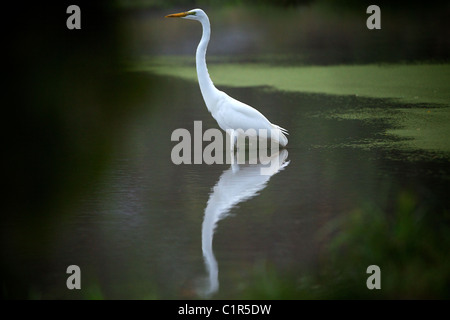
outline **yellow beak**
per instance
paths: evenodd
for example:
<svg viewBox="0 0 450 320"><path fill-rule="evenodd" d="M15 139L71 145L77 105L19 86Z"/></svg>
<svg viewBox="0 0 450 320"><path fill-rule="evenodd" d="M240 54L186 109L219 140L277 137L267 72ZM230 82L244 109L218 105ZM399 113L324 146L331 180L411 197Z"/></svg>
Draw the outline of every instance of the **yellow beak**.
<svg viewBox="0 0 450 320"><path fill-rule="evenodd" d="M190 13L186 12L181 12L183 13L178 13L166 15L165 17L168 18L175 18L184 17L188 15Z"/></svg>

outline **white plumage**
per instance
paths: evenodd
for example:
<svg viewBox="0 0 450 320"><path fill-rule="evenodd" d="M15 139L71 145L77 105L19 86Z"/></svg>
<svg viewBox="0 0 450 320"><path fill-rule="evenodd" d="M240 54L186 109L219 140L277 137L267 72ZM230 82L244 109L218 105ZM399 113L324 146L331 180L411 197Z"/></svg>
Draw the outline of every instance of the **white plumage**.
<svg viewBox="0 0 450 320"><path fill-rule="evenodd" d="M208 109L220 127L230 133L231 137L231 146L233 149L238 134L251 129L258 135L264 129L267 136L282 146L286 146L288 142L287 136L287 130L273 124L261 113L252 107L233 98L216 88L211 80L207 69L206 60L206 52L210 37L210 27L209 18L203 10L199 9L194 9L189 11L165 16L168 17L179 17L187 19L199 21L202 25L203 30L202 37L196 51L196 65L199 84L203 98Z"/></svg>

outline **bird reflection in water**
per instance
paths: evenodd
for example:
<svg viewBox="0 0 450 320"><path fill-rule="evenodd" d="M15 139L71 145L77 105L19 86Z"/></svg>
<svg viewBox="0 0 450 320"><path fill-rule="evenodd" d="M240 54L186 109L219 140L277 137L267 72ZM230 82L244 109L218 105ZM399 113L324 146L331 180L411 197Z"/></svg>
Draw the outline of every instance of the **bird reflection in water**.
<svg viewBox="0 0 450 320"><path fill-rule="evenodd" d="M204 297L209 297L218 291L219 287L218 274L218 265L212 247L214 231L218 221L228 216L231 209L239 203L247 200L257 195L258 192L265 188L271 176L284 169L290 163L286 160L289 153L284 149L270 157L272 165L264 164L258 161L257 164L237 164L237 161L228 169L223 172L213 189L206 206L204 218L202 226L202 248L204 260L208 275L206 283L200 290L199 294ZM271 168L269 172L265 171L266 174L261 174L261 168ZM234 155L235 159L238 154Z"/></svg>

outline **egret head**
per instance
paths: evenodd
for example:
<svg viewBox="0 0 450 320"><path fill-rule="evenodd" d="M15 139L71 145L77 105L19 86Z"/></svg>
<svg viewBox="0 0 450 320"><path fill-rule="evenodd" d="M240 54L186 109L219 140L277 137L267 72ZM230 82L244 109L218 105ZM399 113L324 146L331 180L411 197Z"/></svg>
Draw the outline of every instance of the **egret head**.
<svg viewBox="0 0 450 320"><path fill-rule="evenodd" d="M173 14L170 14L164 17L168 18L181 18L193 20L200 20L205 17L206 17L206 13L201 9L193 9L186 12L177 13Z"/></svg>

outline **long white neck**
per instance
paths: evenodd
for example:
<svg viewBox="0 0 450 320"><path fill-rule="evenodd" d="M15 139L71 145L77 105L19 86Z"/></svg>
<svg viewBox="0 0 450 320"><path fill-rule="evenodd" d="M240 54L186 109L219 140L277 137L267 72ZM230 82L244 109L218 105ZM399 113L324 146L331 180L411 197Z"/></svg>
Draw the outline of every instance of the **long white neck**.
<svg viewBox="0 0 450 320"><path fill-rule="evenodd" d="M206 54L207 48L210 38L211 29L210 28L210 23L208 17L205 15L204 19L198 20L201 22L203 31L201 40L197 48L196 55L196 65L198 80L200 87L201 92L208 109L211 113L215 104L214 101L217 96L218 92L210 78L207 67L206 62Z"/></svg>

